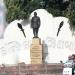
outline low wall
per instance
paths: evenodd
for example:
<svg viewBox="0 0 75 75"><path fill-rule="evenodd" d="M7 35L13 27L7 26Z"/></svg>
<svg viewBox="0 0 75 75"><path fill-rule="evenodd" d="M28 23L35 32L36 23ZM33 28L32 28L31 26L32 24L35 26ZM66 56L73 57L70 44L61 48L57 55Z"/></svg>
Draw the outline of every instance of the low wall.
<svg viewBox="0 0 75 75"><path fill-rule="evenodd" d="M0 75L62 75L63 68L63 64L42 64L30 65L26 65L23 63L21 63L16 66L5 67L4 65L4 67L0 67Z"/></svg>

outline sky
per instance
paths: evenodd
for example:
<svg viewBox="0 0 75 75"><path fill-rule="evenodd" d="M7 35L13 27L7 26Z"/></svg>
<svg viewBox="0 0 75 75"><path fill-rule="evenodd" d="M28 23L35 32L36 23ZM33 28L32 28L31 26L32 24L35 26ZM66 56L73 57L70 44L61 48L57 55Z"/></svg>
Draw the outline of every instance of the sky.
<svg viewBox="0 0 75 75"><path fill-rule="evenodd" d="M6 10L3 0L0 0L0 38L3 38L3 34L5 29L5 18Z"/></svg>
<svg viewBox="0 0 75 75"><path fill-rule="evenodd" d="M0 0L0 4L3 5L3 3L4 5L3 0Z"/></svg>

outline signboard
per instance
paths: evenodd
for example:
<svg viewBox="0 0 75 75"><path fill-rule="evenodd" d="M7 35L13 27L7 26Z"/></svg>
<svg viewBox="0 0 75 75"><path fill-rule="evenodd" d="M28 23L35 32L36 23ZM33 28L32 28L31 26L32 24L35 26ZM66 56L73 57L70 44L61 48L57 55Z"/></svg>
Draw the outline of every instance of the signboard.
<svg viewBox="0 0 75 75"><path fill-rule="evenodd" d="M72 68L64 68L63 71L63 75L72 75Z"/></svg>

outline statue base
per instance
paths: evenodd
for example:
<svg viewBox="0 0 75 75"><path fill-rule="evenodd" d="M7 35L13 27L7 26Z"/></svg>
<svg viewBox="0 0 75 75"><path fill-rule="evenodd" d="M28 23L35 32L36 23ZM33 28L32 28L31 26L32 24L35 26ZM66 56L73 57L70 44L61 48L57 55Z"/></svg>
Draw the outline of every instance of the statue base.
<svg viewBox="0 0 75 75"><path fill-rule="evenodd" d="M41 39L39 38L33 38L32 41L32 43L30 47L30 54L31 60L31 64L42 64L42 48Z"/></svg>

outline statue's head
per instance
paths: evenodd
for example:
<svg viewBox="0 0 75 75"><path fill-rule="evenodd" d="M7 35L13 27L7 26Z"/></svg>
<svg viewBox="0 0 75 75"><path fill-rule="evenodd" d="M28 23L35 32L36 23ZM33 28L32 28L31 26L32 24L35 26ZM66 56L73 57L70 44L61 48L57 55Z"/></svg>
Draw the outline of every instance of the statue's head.
<svg viewBox="0 0 75 75"><path fill-rule="evenodd" d="M37 12L34 12L34 16L37 16Z"/></svg>

